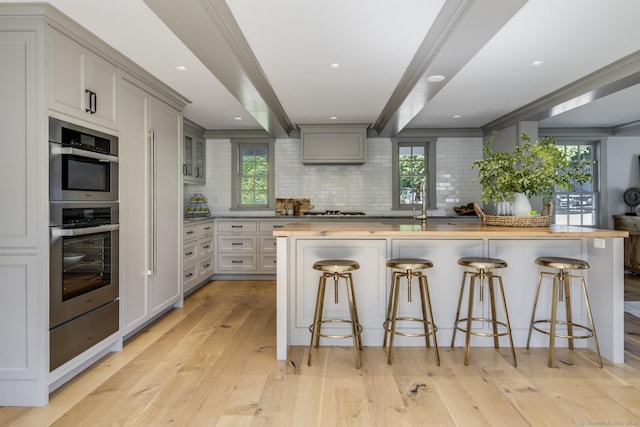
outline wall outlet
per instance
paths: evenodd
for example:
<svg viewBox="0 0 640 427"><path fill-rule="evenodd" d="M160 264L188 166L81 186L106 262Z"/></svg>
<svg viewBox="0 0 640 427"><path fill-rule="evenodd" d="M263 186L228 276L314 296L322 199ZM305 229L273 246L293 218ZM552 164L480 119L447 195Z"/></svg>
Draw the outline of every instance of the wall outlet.
<svg viewBox="0 0 640 427"><path fill-rule="evenodd" d="M599 238L595 238L594 241L594 247L604 249L605 247L605 239Z"/></svg>

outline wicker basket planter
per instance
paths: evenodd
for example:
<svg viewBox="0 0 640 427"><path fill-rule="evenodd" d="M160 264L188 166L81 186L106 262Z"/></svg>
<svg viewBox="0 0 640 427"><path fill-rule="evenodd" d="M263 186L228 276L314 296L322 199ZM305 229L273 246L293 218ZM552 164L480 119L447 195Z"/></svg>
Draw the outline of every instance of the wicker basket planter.
<svg viewBox="0 0 640 427"><path fill-rule="evenodd" d="M512 227L545 227L550 225L552 217L553 209L552 203L546 203L543 208L542 213L538 216L508 216L486 215L480 206L476 203L474 203L474 210L484 225Z"/></svg>

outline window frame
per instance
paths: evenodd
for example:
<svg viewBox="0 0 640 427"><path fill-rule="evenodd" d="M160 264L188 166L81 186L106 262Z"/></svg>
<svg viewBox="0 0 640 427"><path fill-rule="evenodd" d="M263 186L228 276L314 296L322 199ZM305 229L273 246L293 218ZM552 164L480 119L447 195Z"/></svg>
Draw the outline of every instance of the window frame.
<svg viewBox="0 0 640 427"><path fill-rule="evenodd" d="M427 210L433 210L437 209L436 178L436 146L437 138L391 138L392 144L392 210L405 210L422 209L422 203L400 204L400 192L399 147L423 147L425 154L425 177L427 180Z"/></svg>
<svg viewBox="0 0 640 427"><path fill-rule="evenodd" d="M270 210L275 209L275 178L274 174L275 166L275 139L231 139L232 150L231 193L231 210ZM268 152L268 175L267 179L268 191L268 200L266 205L242 205L242 200L241 195L242 189L240 175L242 169L241 158L242 160L241 150L248 147L257 148L267 148Z"/></svg>
<svg viewBox="0 0 640 427"><path fill-rule="evenodd" d="M566 146L591 146L593 155L592 176L592 191L555 191L554 202L553 223L593 228L598 228L601 221L600 214L600 148L603 140L599 138L577 137L560 137L556 139L557 146L566 151ZM591 212L593 224L584 224L584 218L585 210L582 206L582 200L588 200L589 196L591 200ZM580 213L580 223L571 223L570 217L572 210L570 203L571 200L579 200L581 205L573 207L573 213ZM565 197L567 205L564 209L560 204L559 197ZM567 219L559 223L558 220L561 215ZM559 214L559 212L566 210L566 213Z"/></svg>

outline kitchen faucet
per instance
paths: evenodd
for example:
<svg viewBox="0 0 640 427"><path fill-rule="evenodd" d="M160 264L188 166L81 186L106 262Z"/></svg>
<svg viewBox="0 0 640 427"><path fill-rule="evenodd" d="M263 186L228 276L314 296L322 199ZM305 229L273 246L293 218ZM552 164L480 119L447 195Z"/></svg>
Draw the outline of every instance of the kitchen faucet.
<svg viewBox="0 0 640 427"><path fill-rule="evenodd" d="M419 182L416 189L416 198L417 200L420 196L422 201L422 211L420 215L415 215L415 206L413 209L414 214L412 218L420 220L422 227L424 227L427 225L426 196L426 180L421 192L421 185Z"/></svg>

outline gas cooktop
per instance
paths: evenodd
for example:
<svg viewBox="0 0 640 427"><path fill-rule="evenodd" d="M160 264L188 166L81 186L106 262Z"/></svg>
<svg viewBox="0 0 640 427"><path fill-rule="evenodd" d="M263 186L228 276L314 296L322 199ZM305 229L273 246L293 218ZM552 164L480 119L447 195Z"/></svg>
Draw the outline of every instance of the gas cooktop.
<svg viewBox="0 0 640 427"><path fill-rule="evenodd" d="M309 216L364 216L365 214L366 213L362 212L342 211L336 210L327 210L323 212L307 212L302 215Z"/></svg>

